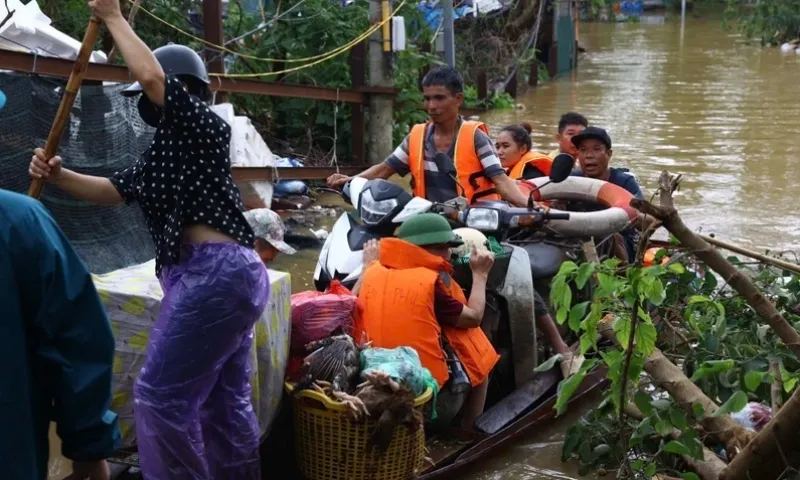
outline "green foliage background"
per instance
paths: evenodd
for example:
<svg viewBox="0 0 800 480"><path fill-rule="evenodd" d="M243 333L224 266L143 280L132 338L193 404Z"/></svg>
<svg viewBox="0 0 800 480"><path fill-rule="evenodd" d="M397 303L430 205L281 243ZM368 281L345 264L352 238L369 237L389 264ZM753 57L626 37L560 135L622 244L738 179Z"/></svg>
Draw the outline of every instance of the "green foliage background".
<svg viewBox="0 0 800 480"><path fill-rule="evenodd" d="M276 2L265 11L264 20L273 25L228 47L248 55L271 59L302 59L329 52L355 39L369 28L367 0L359 0L345 8L330 0L294 0L290 2ZM279 98L238 94L229 97L237 110L251 118L274 151L315 159L330 158L335 145L339 160L348 161L351 137L351 108L350 104L290 98ZM395 87L400 90L395 110L394 142L399 143L412 124L425 121L426 115L422 108L422 96L418 86L419 72L424 66L440 62L439 58L419 51L416 44L430 43L432 32L424 26L414 2L408 2L397 14L406 17L408 48L394 57ZM281 63L274 61L260 61L229 56L227 60L230 74L267 73L262 80L339 88L351 88L349 51L324 62L282 75L268 74L314 62ZM143 0L142 6L164 20L202 38L202 2L190 0ZM90 13L85 0L43 0L40 5L56 27L75 38L82 38ZM135 17L134 29L151 49L172 42L185 44L200 52L205 45L185 36L140 10ZM224 23L225 39L235 38L256 28L262 21L261 13L245 14L240 0L231 0ZM108 52L113 42L106 33L97 46ZM506 95L493 99L497 107L514 105ZM477 95L474 88L466 92L467 103L477 104ZM126 16L132 6L129 0L122 0L123 12ZM121 64L121 56L115 55L112 61Z"/></svg>
<svg viewBox="0 0 800 480"><path fill-rule="evenodd" d="M800 39L800 0L760 0L756 2L745 0L728 0L728 8L726 12L726 17L736 22L743 33L749 37L759 39L762 44L777 44L793 40Z"/></svg>
<svg viewBox="0 0 800 480"><path fill-rule="evenodd" d="M770 405L770 387L775 379L768 369L772 360L780 366L783 402L793 393L800 378L798 360L742 297L713 274L707 266L679 253L673 253L665 265L621 268L617 260L607 260L600 265L565 262L552 283L551 298L558 322L566 325L580 337L580 349L588 358L579 373L560 383L556 407L560 415L584 377L597 365L605 366L610 384L602 404L568 429L563 449L563 459L577 458L582 474L594 469L609 470L625 468L651 479L656 472L691 480L697 478L694 473L686 472L680 454L702 459L702 443L693 426L707 415L717 416L741 411L749 401ZM776 307L793 328L800 328L800 276L730 257L729 261L738 267ZM679 405L643 372L645 360L657 347L681 368L686 376L720 407L716 412L706 412L700 404ZM605 314L614 314L613 328L620 346L597 341L598 325ZM618 421L623 397L626 404L633 404L643 414L641 419L626 418L622 425ZM589 283L595 284L591 301L574 303L573 286L579 289ZM634 321L636 325L631 352L627 351ZM663 249L657 256L656 263L660 263L666 253ZM538 368L544 369L554 366L554 360ZM625 358L628 354L631 362L626 367Z"/></svg>

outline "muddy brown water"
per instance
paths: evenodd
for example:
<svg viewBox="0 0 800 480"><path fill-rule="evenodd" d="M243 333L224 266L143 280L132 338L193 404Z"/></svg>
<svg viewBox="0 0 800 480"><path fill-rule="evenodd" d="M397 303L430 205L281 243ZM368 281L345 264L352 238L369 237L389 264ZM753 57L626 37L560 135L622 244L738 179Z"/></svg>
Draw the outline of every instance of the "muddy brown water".
<svg viewBox="0 0 800 480"><path fill-rule="evenodd" d="M573 76L549 82L518 99L525 109L488 112L483 118L495 133L505 125L526 120L534 126L534 147L546 152L556 147L553 139L559 114L571 110L582 112L593 124L607 128L614 142L613 164L629 167L639 178L646 195L654 193L661 170L684 174L684 181L676 199L681 214L690 227L756 249L795 250L800 238L800 217L794 209L800 190L800 88L800 54L782 55L778 50L746 45L742 37L722 29L721 21L688 19L682 36L679 21L632 24L580 24L580 42L589 51L581 57L579 69ZM470 480L521 479L579 479L576 465L559 461L564 432L588 406L583 405L558 422L539 429L475 467L465 478ZM292 273L293 292L313 288L313 271L319 252L310 249L279 259L273 267ZM329 228L333 219L327 217L321 224ZM326 196L322 203L331 203L332 198Z"/></svg>
<svg viewBox="0 0 800 480"><path fill-rule="evenodd" d="M493 111L483 117L495 131L512 122L527 121L534 126L534 146L548 153L555 146L553 138L559 114L571 110L582 112L592 124L606 128L614 143L612 164L628 167L636 173L646 195L654 193L661 170L684 174L684 181L675 201L688 226L750 247L794 250L800 236L800 218L792 207L800 192L800 112L800 87L797 80L800 69L800 54L782 55L778 49L746 45L744 37L723 30L720 20L687 20L682 41L680 21L653 24L580 24L580 42L588 51L581 59L575 77L545 84L518 100L527 108L523 111Z"/></svg>

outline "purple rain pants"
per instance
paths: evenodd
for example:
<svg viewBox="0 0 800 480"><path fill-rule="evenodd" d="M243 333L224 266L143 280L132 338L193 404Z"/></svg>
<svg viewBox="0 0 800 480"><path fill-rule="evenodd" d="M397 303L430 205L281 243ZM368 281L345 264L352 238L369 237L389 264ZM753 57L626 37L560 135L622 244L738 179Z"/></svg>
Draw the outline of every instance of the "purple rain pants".
<svg viewBox="0 0 800 480"><path fill-rule="evenodd" d="M266 307L269 295L269 284L264 263L253 250L231 243L205 243L186 246L186 257L177 265L165 266L160 277L164 295L161 311L150 335L146 361L134 386L134 405L138 448L142 472L146 480L255 480L260 478L259 450L259 426L251 402L249 351L253 342L253 327Z"/></svg>

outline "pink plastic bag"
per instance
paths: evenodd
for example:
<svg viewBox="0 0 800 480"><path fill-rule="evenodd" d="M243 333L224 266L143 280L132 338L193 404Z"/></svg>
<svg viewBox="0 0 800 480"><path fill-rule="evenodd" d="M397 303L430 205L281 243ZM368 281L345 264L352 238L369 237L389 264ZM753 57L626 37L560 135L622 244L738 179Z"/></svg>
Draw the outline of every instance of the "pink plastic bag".
<svg viewBox="0 0 800 480"><path fill-rule="evenodd" d="M352 327L352 318L357 301L355 296L338 282L334 281L327 292L306 291L295 294L291 296L292 316L291 349L295 353L302 352L306 344L329 336L336 331L341 330L348 334Z"/></svg>

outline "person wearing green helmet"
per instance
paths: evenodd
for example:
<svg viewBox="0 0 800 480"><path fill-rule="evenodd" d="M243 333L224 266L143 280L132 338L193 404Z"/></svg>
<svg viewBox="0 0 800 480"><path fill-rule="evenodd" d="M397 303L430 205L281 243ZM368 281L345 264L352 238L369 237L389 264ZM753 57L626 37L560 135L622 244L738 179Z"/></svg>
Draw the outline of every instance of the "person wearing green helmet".
<svg viewBox="0 0 800 480"><path fill-rule="evenodd" d="M423 364L442 387L456 375L449 372L446 349L452 349L459 361L471 389L461 410L461 426L465 429L473 428L475 420L483 411L488 387L489 374L499 360L499 356L480 327L483 317L486 300L485 293L488 276L494 261L492 252L473 250L469 259L473 277L473 285L469 300L453 278L450 260L450 248L464 244L443 217L433 214L422 214L410 218L401 225L396 238L383 238L380 243L372 242L365 246L365 270L358 289L358 295L364 306L364 312L356 326L356 334L363 334L375 347L392 348L407 346L416 349Z"/></svg>

